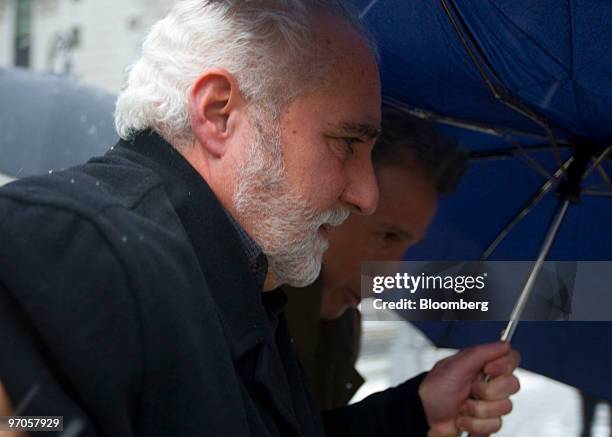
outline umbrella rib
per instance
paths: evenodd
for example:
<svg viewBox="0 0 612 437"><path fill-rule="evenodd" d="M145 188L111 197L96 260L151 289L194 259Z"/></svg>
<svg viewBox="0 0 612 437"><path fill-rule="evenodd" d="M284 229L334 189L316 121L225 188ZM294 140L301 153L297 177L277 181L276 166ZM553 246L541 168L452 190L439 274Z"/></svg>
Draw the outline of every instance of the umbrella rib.
<svg viewBox="0 0 612 437"><path fill-rule="evenodd" d="M532 157L524 152L520 152L520 156L525 164L535 170L539 174L543 176L544 178L549 179L553 176Z"/></svg>
<svg viewBox="0 0 612 437"><path fill-rule="evenodd" d="M548 140L553 147L554 156L564 176L565 176L565 168L563 164L560 150L554 133L549 123L546 119L526 105L517 100L507 89L499 76L488 62L477 44L459 13L453 1L449 0L450 5L444 0L440 0L445 13L450 21L464 48L481 77L495 98L503 104L518 113L533 121L544 129ZM500 84L500 88L491 80L480 63L477 52L489 71Z"/></svg>
<svg viewBox="0 0 612 437"><path fill-rule="evenodd" d="M497 137L507 138L509 136L518 136L542 140L549 141L549 136L512 128L502 127L454 117L442 115L436 112L412 106L388 96L384 96L385 102L394 108L421 119L441 124L460 128ZM572 144L568 141L563 139L557 139L558 145L569 146ZM551 149L550 144L545 149Z"/></svg>
<svg viewBox="0 0 612 437"><path fill-rule="evenodd" d="M597 196L612 196L612 191L591 190L590 190L585 190L581 193L584 195Z"/></svg>
<svg viewBox="0 0 612 437"><path fill-rule="evenodd" d="M575 158L569 157L563 164L562 168L559 168L531 197L526 204L517 215L510 220L485 251L480 260L487 260L516 225L536 206L537 206L544 196L550 191L557 179L559 179L567 168Z"/></svg>
<svg viewBox="0 0 612 437"><path fill-rule="evenodd" d="M599 184L595 184L587 186L584 187L584 190L600 190L601 188L605 189L609 189L608 188L612 190L612 183L603 183Z"/></svg>
<svg viewBox="0 0 612 437"><path fill-rule="evenodd" d="M504 92L504 90L500 91L496 85L492 81L484 70L483 66L481 65L473 48L478 52L491 73L498 82L503 83L495 71L482 54L480 49L477 45L473 43L472 38L470 38L465 25L457 12L456 7L453 2L449 5L446 0L441 0L441 4L454 29L472 62L483 80L494 96L495 98L499 99ZM450 10L452 6L453 11Z"/></svg>
<svg viewBox="0 0 612 437"><path fill-rule="evenodd" d="M508 147L504 148L497 148L493 150L480 150L469 152L469 160L484 160L507 159L514 158L517 154L516 147ZM520 146L525 153L530 153L550 151L551 149L550 143L546 145ZM569 144L563 147L571 147Z"/></svg>
<svg viewBox="0 0 612 437"><path fill-rule="evenodd" d="M612 146L607 146L598 157L594 159L592 166L585 171L582 177L583 181L596 167L606 182L608 184L610 180L600 164L606 157L610 152L612 150Z"/></svg>
<svg viewBox="0 0 612 437"><path fill-rule="evenodd" d="M371 0L369 4L359 13L358 18L362 21L364 17L377 2L379 0Z"/></svg>
<svg viewBox="0 0 612 437"><path fill-rule="evenodd" d="M553 177L541 164L525 151L523 147L520 144L512 142L516 147L516 153L519 157L523 159L523 162L545 178L549 180Z"/></svg>
<svg viewBox="0 0 612 437"><path fill-rule="evenodd" d="M597 169L605 183L608 185L612 184L612 182L601 164L597 164Z"/></svg>

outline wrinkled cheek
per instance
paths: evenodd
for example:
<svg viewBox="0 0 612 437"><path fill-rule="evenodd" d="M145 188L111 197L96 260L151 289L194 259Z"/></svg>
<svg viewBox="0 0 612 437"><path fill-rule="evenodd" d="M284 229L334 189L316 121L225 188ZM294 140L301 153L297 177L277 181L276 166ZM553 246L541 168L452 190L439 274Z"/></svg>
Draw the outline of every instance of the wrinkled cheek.
<svg viewBox="0 0 612 437"><path fill-rule="evenodd" d="M336 207L341 196L347 184L342 167L335 164L331 165L324 163L314 167L316 170L309 175L313 178L309 181L310 188L309 190L312 196L312 201L318 205L319 209L323 210Z"/></svg>

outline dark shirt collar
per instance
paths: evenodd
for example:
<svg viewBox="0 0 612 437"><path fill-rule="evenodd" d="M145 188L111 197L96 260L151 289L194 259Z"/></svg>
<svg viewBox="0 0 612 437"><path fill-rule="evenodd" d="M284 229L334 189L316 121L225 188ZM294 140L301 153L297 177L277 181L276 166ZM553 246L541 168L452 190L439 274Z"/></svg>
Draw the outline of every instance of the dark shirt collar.
<svg viewBox="0 0 612 437"><path fill-rule="evenodd" d="M248 234L226 209L226 215L239 237L251 271L260 289L263 289L263 287L268 270L268 263L265 255L260 247Z"/></svg>
<svg viewBox="0 0 612 437"><path fill-rule="evenodd" d="M265 256L251 238L226 211L203 178L176 149L155 133L143 132L130 141L120 141L110 154L122 154L147 166L157 173L191 243L213 298L222 313L222 317L230 332L234 347L233 356L241 355L259 341L274 341L268 318L270 310L262 298L262 289L267 269L267 262L257 265Z"/></svg>

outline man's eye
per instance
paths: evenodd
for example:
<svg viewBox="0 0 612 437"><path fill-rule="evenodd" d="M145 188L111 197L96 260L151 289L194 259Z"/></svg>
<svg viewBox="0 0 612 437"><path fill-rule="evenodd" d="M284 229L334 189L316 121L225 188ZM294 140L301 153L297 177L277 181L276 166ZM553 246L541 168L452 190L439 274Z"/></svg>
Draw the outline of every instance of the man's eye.
<svg viewBox="0 0 612 437"><path fill-rule="evenodd" d="M345 137L341 139L344 142L351 154L354 154L354 144L361 142L362 141L358 138Z"/></svg>

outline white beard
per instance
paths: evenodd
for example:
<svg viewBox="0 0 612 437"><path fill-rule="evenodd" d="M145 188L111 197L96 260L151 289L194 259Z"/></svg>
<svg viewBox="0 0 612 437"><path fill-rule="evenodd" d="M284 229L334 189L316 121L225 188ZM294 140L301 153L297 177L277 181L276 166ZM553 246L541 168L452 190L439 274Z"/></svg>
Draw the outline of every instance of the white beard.
<svg viewBox="0 0 612 437"><path fill-rule="evenodd" d="M260 245L268 260L269 271L275 274L280 283L298 287L306 286L316 280L320 272L323 254L329 245L329 241L321 236L318 231L321 225L326 224L338 226L348 218L350 212L346 209L332 209L321 213L309 205L303 197L293 191L285 175L278 127L267 134L260 128L245 160L238 168L238 179L234 197L234 206L242 220L249 224L249 234Z"/></svg>

